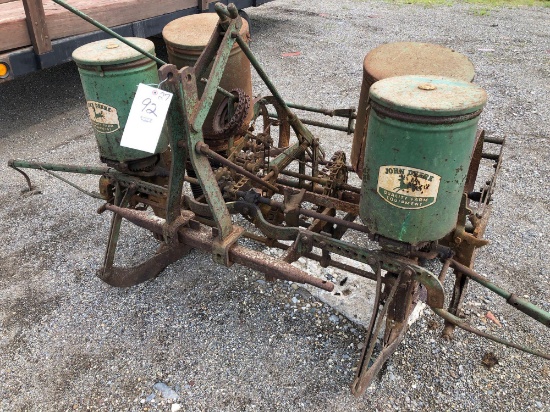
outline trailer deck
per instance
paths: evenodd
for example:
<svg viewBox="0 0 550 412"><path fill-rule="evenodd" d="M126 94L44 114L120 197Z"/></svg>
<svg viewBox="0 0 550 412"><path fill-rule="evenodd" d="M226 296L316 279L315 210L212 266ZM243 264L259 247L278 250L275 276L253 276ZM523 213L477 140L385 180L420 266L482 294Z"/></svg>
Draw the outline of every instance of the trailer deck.
<svg viewBox="0 0 550 412"><path fill-rule="evenodd" d="M0 0L0 83L16 78L28 73L57 65L71 60L72 50L84 44L107 37L102 32L98 32L96 28L50 0ZM91 17L103 22L122 36L147 37L160 33L165 24L177 18L191 14L213 11L214 2L207 0L166 0L159 2L153 2L149 0L73 0L69 3L78 8ZM265 3L270 0L243 0L234 2L240 9Z"/></svg>

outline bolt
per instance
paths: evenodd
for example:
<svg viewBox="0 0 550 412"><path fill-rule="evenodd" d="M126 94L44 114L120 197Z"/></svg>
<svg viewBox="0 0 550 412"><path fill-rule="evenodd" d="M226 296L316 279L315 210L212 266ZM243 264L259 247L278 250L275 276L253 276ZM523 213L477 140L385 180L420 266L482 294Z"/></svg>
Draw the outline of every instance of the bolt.
<svg viewBox="0 0 550 412"><path fill-rule="evenodd" d="M408 277L412 276L414 272L409 268L408 268L403 271L403 274Z"/></svg>
<svg viewBox="0 0 550 412"><path fill-rule="evenodd" d="M377 259L374 257L368 257L367 259L367 263L372 266L373 264L374 266L377 262Z"/></svg>
<svg viewBox="0 0 550 412"><path fill-rule="evenodd" d="M203 154L203 148L205 151L209 148L208 145L202 142L197 142L196 146L195 144L195 149L198 154Z"/></svg>

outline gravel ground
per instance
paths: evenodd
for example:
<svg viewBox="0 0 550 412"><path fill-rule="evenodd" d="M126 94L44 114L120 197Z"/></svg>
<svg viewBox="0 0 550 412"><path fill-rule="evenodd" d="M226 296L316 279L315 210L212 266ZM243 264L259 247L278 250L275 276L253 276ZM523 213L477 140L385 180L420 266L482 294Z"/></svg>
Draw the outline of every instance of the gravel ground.
<svg viewBox="0 0 550 412"><path fill-rule="evenodd" d="M128 289L114 289L100 282L93 274L101 263L110 217L94 213L99 204L44 173L30 172L42 195L20 195L25 181L5 165L11 157L68 163L96 164L96 151L76 70L71 63L0 86L0 173L0 238L3 246L0 255L0 411L114 410L177 410L218 410L344 411L367 410L467 410L550 410L550 363L459 331L450 344L439 339L441 322L428 311L411 329L407 338L364 396L356 400L348 390L365 330L296 285L285 282L266 284L258 273L242 267L225 268L214 265L208 256L195 252L168 268L157 280ZM411 40L443 44L469 56L476 66L476 81L489 92L489 103L481 120L489 135L509 139L487 236L493 242L479 253L475 268L506 288L529 297L535 303L550 311L550 272L548 268L550 221L550 87L550 13L548 8L497 8L486 12L473 6L430 7L350 0L309 2L291 0L274 2L249 11L253 27L253 49L286 100L327 107L357 106L364 54L384 42ZM549 330L522 316L485 290L474 286L466 302L467 318L477 326L512 340L541 348L550 347ZM119 258L122 263L136 262L154 250L155 244L147 232L125 225ZM318 134L329 152L351 149L351 139L339 133ZM489 370L480 362L486 352L494 352L500 362ZM97 179L77 175L73 180L93 190ZM502 328L485 320L488 309L499 318ZM282 53L300 51L299 57L282 57ZM255 92L266 93L255 78Z"/></svg>

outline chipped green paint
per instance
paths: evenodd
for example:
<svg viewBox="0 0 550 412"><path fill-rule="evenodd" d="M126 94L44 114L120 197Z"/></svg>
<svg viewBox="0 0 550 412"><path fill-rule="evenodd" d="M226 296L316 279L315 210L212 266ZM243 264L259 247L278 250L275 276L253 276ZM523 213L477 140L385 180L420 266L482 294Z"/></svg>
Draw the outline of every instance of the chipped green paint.
<svg viewBox="0 0 550 412"><path fill-rule="evenodd" d="M155 62L117 39L107 39L90 43L80 47L73 52L73 59L77 64L86 100L89 114L92 123L101 159L119 162L123 162L150 157L151 153L119 146L138 84L159 84L159 79ZM147 39L135 38L125 39L138 47L154 54L154 44ZM159 139L155 153L160 153L166 150L168 146L168 134L163 130Z"/></svg>
<svg viewBox="0 0 550 412"><path fill-rule="evenodd" d="M480 88L469 83L440 77L402 76L383 80L374 84L371 88L370 94L372 105L368 126L360 210L361 217L371 231L392 239L414 244L423 241L437 240L445 236L454 228L473 147L480 111L485 103L485 92Z"/></svg>

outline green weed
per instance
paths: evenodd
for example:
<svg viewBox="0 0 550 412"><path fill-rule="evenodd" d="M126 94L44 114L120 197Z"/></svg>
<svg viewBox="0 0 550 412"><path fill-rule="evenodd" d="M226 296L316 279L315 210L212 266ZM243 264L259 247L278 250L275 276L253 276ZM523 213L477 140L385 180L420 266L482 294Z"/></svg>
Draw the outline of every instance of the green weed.
<svg viewBox="0 0 550 412"><path fill-rule="evenodd" d="M389 2L399 4L416 4L430 7L431 6L449 6L456 4L464 3L482 7L473 11L474 14L479 15L487 15L492 8L501 7L518 7L522 6L537 7L550 7L550 0L385 0ZM355 0L358 1L367 1L365 0Z"/></svg>

